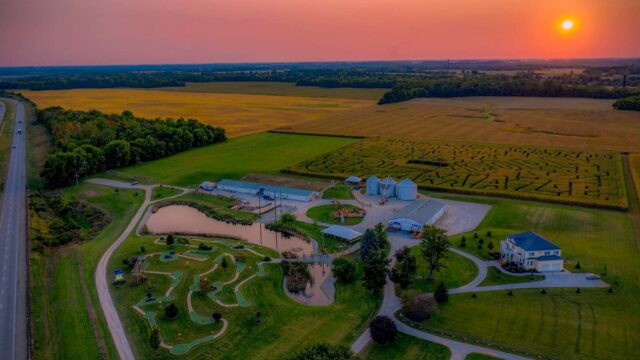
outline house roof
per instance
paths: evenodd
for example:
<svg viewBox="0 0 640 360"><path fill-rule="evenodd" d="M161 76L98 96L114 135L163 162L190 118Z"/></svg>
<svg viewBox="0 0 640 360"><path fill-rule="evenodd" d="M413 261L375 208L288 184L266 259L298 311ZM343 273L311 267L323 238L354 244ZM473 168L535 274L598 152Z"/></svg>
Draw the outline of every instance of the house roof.
<svg viewBox="0 0 640 360"><path fill-rule="evenodd" d="M560 250L560 247L553 243L547 240L541 236L533 232L530 231L521 233L507 236L519 247L526 251Z"/></svg>
<svg viewBox="0 0 640 360"><path fill-rule="evenodd" d="M342 226L337 225L333 225L321 231L321 233L341 238L346 240L351 241L363 235L363 234L352 229Z"/></svg>
<svg viewBox="0 0 640 360"><path fill-rule="evenodd" d="M286 194L291 195L295 195L308 197L314 194L314 191L310 190L264 184L252 182L235 180L223 179L218 182L218 186L228 186L246 189L254 190L257 192L261 190L269 192Z"/></svg>
<svg viewBox="0 0 640 360"><path fill-rule="evenodd" d="M205 181L200 184L201 187L213 187L215 184L213 182L207 181Z"/></svg>
<svg viewBox="0 0 640 360"><path fill-rule="evenodd" d="M398 211L399 212L393 214L391 221L403 218L407 218L421 224L425 224L435 216L439 212L445 208L444 204L438 201L431 199L426 200L422 199L420 200L416 200Z"/></svg>
<svg viewBox="0 0 640 360"><path fill-rule="evenodd" d="M350 176L344 181L349 182L359 182L362 180L357 176L351 175L353 176Z"/></svg>
<svg viewBox="0 0 640 360"><path fill-rule="evenodd" d="M547 261L560 260L564 259L560 256L556 255L547 255L536 258L536 260L541 261Z"/></svg>

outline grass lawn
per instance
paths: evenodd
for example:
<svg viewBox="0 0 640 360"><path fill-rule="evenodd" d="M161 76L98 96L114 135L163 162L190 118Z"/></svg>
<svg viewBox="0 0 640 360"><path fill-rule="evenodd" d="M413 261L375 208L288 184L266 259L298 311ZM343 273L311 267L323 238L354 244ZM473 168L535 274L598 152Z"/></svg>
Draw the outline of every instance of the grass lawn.
<svg viewBox="0 0 640 360"><path fill-rule="evenodd" d="M629 161L631 169L632 175L633 180L635 185L636 192L640 197L640 154L633 154L629 155Z"/></svg>
<svg viewBox="0 0 640 360"><path fill-rule="evenodd" d="M411 248L411 254L416 257L416 262L417 268L416 277L411 284L408 289L413 289L428 292L433 292L439 283L443 281L447 289L452 289L466 284L476 277L478 270L473 262L462 256L452 252L448 252L444 261L445 267L438 272L434 273L434 281L427 280L428 274L428 270L427 265L421 253L420 245Z"/></svg>
<svg viewBox="0 0 640 360"><path fill-rule="evenodd" d="M142 191L122 190L116 193L110 188L85 183L78 187L71 187L63 190L63 196L70 199L74 198L100 208L111 216L111 221L96 238L78 245L68 245L63 248L49 250L44 254L31 252L31 285L32 317L34 333L34 358L39 359L76 359L101 358L101 352L94 334L88 308L93 307L97 315L97 332L106 345L105 351L107 358L113 359L117 358L117 353L111 341L99 304L95 289L94 272L100 257L115 238L124 228L144 199ZM83 292L83 281L86 286L87 294Z"/></svg>
<svg viewBox="0 0 640 360"><path fill-rule="evenodd" d="M249 173L278 174L280 170L301 161L354 142L356 139L315 136L293 135L270 133L262 133L233 139L226 142L189 150L169 157L121 169L120 172L149 178L156 182L165 184L194 187L206 180L213 181L225 178L237 179Z"/></svg>
<svg viewBox="0 0 640 360"><path fill-rule="evenodd" d="M343 222L340 221L340 218L334 218L334 212L340 209L344 209L348 210L358 208L355 206L346 204L338 205L329 204L327 205L322 205L311 208L307 210L306 215L313 220L324 223L342 225L349 226L358 224L363 221L363 217L345 217Z"/></svg>
<svg viewBox="0 0 640 360"><path fill-rule="evenodd" d="M476 231L484 236L489 229L496 242L507 234L530 230L535 231L561 246L564 255L568 260L567 269L574 271L574 264L579 261L584 272L607 273L603 278L612 285L615 294L608 294L606 289L583 289L581 294L576 294L574 289L547 289L547 296L540 294L538 290L514 290L515 297L507 297L504 292L480 293L477 299L472 299L469 294L452 296L450 304L441 306L437 316L427 321L427 325L460 335L486 339L492 342L568 359L594 359L598 358L623 359L640 350L640 303L636 300L640 294L640 255L637 240L639 236L635 215L627 213L513 200L431 193L438 197L487 203L494 206ZM470 245L472 234L467 234L467 252L476 248ZM454 245L459 245L459 235L452 240Z"/></svg>
<svg viewBox="0 0 640 360"><path fill-rule="evenodd" d="M487 276L480 286L485 286L506 284L531 282L544 280L545 276L543 275L537 275L517 276L504 273L499 270L495 267L489 267Z"/></svg>
<svg viewBox="0 0 640 360"><path fill-rule="evenodd" d="M339 184L335 186L326 190L323 194L323 199L327 199L348 200L353 199L352 191L352 187L344 184Z"/></svg>
<svg viewBox="0 0 640 360"><path fill-rule="evenodd" d="M183 87L176 87L160 88L156 90L188 92L219 93L288 96L322 98L341 98L346 99L369 100L378 101L388 89L380 89L374 88L370 89L358 88L324 88L313 86L296 86L295 83L275 82L209 82L207 83L188 83Z"/></svg>
<svg viewBox="0 0 640 360"><path fill-rule="evenodd" d="M280 264L265 265L266 276L254 278L240 288L245 298L252 303L249 307L223 308L206 297L194 293L192 299L194 308L201 316L208 316L215 311L220 311L229 322L227 332L219 338L193 348L186 356L190 359L238 359L279 358L307 344L320 341L348 345L357 338L379 306L381 298L368 293L359 281L350 285L338 285L336 292L336 302L330 306L312 307L299 304L285 296L282 286L283 276ZM157 312L158 325L167 343L187 342L217 331L217 325L198 325L192 322L186 314L186 296L189 288L194 282L194 275L210 269L214 259L222 252L245 256L245 266L239 279L224 289L219 298L225 302L236 301L230 288L255 272L255 263L263 258L251 253L233 248L234 241L229 246L216 243L216 250L209 254L204 254L209 260L200 262L179 257L174 261L165 263L155 260L150 261L149 270L170 271L179 271L183 273L183 279L173 291L180 314L176 320L164 321L162 311L167 304L145 306L145 310L153 310ZM111 288L115 303L138 358L176 359L167 350L161 350L155 358L148 344L150 328L148 322L130 306L145 296L148 286L154 286L154 294L163 294L171 281L165 276L151 274L147 284L137 287L127 284L119 289ZM109 271L122 266L121 259L139 254L138 250L143 244L148 254L168 250L167 246L153 243L154 237L139 237L131 235L111 258ZM229 279L229 275L219 269L207 275L211 282ZM253 249L265 255L276 255L271 250L252 245ZM183 246L175 245L174 250L178 253L184 252ZM260 323L256 323L256 312L261 312ZM235 271L231 265L226 271Z"/></svg>
<svg viewBox="0 0 640 360"><path fill-rule="evenodd" d="M499 358L483 354L475 353L471 353L464 359L467 360L499 360Z"/></svg>
<svg viewBox="0 0 640 360"><path fill-rule="evenodd" d="M362 358L368 360L444 360L448 360L451 354L449 349L445 346L399 333L394 342L384 345L371 344L362 354Z"/></svg>
<svg viewBox="0 0 640 360"><path fill-rule="evenodd" d="M155 187L152 191L152 200L156 200L176 195L182 192L181 190L169 187L163 186L162 187L158 186L159 187Z"/></svg>

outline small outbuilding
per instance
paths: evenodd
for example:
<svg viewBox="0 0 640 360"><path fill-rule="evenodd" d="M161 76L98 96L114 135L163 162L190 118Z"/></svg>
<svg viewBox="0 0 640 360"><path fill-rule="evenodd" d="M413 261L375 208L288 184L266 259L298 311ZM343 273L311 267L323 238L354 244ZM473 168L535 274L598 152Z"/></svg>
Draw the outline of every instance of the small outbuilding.
<svg viewBox="0 0 640 360"><path fill-rule="evenodd" d="M321 231L322 234L331 236L348 241L349 242L353 242L360 238L363 234L350 228L342 226L337 225L333 225Z"/></svg>
<svg viewBox="0 0 640 360"><path fill-rule="evenodd" d="M368 177L366 181L366 193L369 195L378 195L379 193L380 180L377 176L373 175L373 176Z"/></svg>
<svg viewBox="0 0 640 360"><path fill-rule="evenodd" d="M349 176L345 181L346 184L356 185L360 183L362 180L360 177L352 175L353 176Z"/></svg>
<svg viewBox="0 0 640 360"><path fill-rule="evenodd" d="M397 198L401 200L410 201L417 199L417 184L411 180L407 178L404 179L397 184L396 189Z"/></svg>
<svg viewBox="0 0 640 360"><path fill-rule="evenodd" d="M380 195L385 196L383 197L389 198L394 197L396 193L396 182L392 177L388 177L380 181L379 190Z"/></svg>
<svg viewBox="0 0 640 360"><path fill-rule="evenodd" d="M441 218L445 211L445 205L438 201L431 199L426 200L417 200L406 206L396 213L393 218L389 220L388 225L391 230L415 232L421 232L425 225L433 225Z"/></svg>
<svg viewBox="0 0 640 360"><path fill-rule="evenodd" d="M217 183L216 187L221 190L232 192L257 195L263 195L276 199L287 199L301 201L310 201L319 196L318 192L310 190L265 184L244 181L223 179Z"/></svg>
<svg viewBox="0 0 640 360"><path fill-rule="evenodd" d="M213 191L215 188L215 184L211 182L207 181L201 183L199 187L201 190L208 191Z"/></svg>

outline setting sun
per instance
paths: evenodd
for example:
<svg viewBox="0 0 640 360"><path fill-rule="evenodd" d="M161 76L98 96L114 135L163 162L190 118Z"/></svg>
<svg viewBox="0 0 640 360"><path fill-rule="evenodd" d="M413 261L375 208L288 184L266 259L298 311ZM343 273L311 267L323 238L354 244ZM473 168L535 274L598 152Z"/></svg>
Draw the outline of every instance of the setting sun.
<svg viewBox="0 0 640 360"><path fill-rule="evenodd" d="M571 20L567 19L562 22L562 28L567 31L573 29L574 25L574 22Z"/></svg>

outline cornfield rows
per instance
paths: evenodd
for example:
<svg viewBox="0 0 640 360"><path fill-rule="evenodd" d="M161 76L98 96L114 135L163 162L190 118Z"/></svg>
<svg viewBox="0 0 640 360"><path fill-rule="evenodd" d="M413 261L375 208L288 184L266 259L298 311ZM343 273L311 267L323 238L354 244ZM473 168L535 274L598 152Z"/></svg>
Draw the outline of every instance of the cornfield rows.
<svg viewBox="0 0 640 360"><path fill-rule="evenodd" d="M345 177L351 175L408 178L416 182L421 188L443 190L488 195L499 195L527 199L626 209L628 205L620 154L610 152L551 149L518 146L420 142L378 138L369 138L296 165L286 170L292 173L323 177Z"/></svg>

